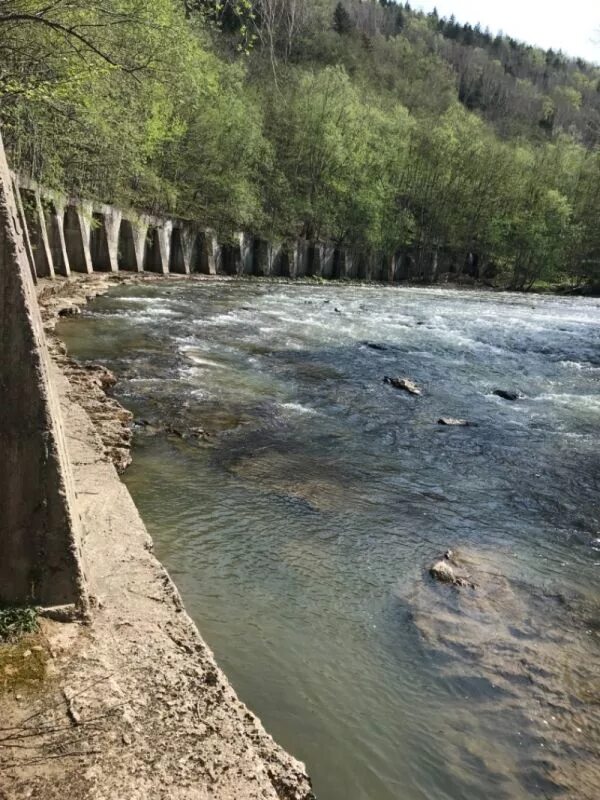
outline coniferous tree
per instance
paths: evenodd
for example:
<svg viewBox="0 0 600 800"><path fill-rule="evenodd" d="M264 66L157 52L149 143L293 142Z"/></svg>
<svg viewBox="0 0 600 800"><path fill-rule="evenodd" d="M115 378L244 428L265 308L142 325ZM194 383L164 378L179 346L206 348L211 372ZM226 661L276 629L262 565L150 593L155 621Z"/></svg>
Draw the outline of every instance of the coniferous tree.
<svg viewBox="0 0 600 800"><path fill-rule="evenodd" d="M398 34L400 32L404 29L405 23L405 18L403 12L401 8L399 8L396 15L395 22L395 30Z"/></svg>
<svg viewBox="0 0 600 800"><path fill-rule="evenodd" d="M352 21L348 12L342 3L338 2L333 15L333 27L336 32L341 35L347 34L351 32L354 26Z"/></svg>

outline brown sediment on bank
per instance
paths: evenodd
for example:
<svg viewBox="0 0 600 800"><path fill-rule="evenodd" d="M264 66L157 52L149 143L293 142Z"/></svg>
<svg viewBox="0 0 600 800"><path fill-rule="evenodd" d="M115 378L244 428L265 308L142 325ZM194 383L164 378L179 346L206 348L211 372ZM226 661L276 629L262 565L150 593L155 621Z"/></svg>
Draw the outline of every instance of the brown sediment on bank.
<svg viewBox="0 0 600 800"><path fill-rule="evenodd" d="M60 398L76 493L76 510L82 522L82 554L91 601L90 623L41 620L41 630L30 647L23 650L23 664L36 653L43 666L35 681L19 679L19 665L11 667L12 679L0 693L0 796L3 800L27 797L48 800L62 797L111 800L166 799L172 800L268 798L283 800L308 800L314 796L304 766L278 746L237 696L186 612L171 578L152 553L152 543L128 491L116 474L128 464L131 415L103 391L115 380L104 367L84 368L70 359L52 330L62 308L83 305L89 297L103 292L121 280L108 276L88 276L40 284L38 292L52 356L51 376Z"/></svg>

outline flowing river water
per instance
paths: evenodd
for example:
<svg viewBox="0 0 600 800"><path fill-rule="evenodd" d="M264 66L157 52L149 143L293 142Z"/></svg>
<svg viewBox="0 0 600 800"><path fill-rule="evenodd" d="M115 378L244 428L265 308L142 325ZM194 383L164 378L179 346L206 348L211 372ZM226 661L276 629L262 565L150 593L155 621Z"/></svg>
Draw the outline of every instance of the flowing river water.
<svg viewBox="0 0 600 800"><path fill-rule="evenodd" d="M133 462L123 477L155 542L155 550L177 583L188 609L240 695L282 745L307 763L319 800L459 800L543 797L600 798L600 598L600 301L445 290L227 282L167 282L121 287L92 302L81 318L62 321L59 331L74 358L104 362L119 378L114 395L136 415ZM458 552L476 589L434 583L427 568L448 547ZM382 382L385 375L411 377L424 391L415 398ZM436 422L442 415L469 419L471 428L442 427ZM495 388L518 390L524 397L512 403L492 394Z"/></svg>

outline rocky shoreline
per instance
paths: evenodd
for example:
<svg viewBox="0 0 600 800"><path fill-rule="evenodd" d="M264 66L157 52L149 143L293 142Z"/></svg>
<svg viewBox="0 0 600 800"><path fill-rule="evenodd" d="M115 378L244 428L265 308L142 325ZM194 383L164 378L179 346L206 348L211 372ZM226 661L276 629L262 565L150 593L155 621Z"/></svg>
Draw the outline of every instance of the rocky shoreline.
<svg viewBox="0 0 600 800"><path fill-rule="evenodd" d="M11 681L0 694L0 797L4 800L28 797L46 800L65 797L99 800L160 798L166 800L234 799L313 800L311 785L304 766L277 745L235 693L189 616L171 579L152 553L152 542L128 492L116 474L129 464L132 414L104 392L114 383L114 376L102 366L83 367L72 360L53 330L57 320L118 283L157 280L151 277L98 275L38 283L38 295L52 359L52 377L60 398L83 533L82 553L91 606L88 620L57 621L43 618L38 636L14 654L16 660L9 668ZM32 680L23 676L33 652L39 669Z"/></svg>

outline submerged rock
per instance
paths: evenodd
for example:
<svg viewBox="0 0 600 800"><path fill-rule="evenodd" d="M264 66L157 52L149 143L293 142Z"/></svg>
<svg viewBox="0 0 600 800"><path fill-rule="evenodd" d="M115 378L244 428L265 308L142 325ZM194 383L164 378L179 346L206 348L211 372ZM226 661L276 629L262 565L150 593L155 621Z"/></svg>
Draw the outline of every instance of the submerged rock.
<svg viewBox="0 0 600 800"><path fill-rule="evenodd" d="M444 759L458 765L474 762L490 764L507 776L507 797L531 797L531 765L539 765L545 785L554 787L548 796L596 800L600 795L600 709L594 701L598 694L598 627L592 623L599 618L597 595L592 592L565 597L562 593L542 591L537 585L524 582L519 558L508 550L462 549L437 559L429 570L434 580L401 580L399 598L408 611L423 646L436 657L438 668L446 684L456 688L456 702L438 710L454 725L460 717L462 737L459 743L448 739L441 744ZM518 730L520 769L508 771L505 765L515 763L514 744L496 733L503 730ZM477 591L463 589L447 579L452 573L458 578L462 572L477 583ZM430 571L440 563L443 580ZM468 707L463 705L464 694L470 694Z"/></svg>
<svg viewBox="0 0 600 800"><path fill-rule="evenodd" d="M397 389L405 391L410 394L417 396L423 395L421 389L412 381L410 379L397 377L393 378L385 375L383 382L390 385Z"/></svg>
<svg viewBox="0 0 600 800"><path fill-rule="evenodd" d="M437 422L438 425L445 426L470 427L473 424L467 420L463 419L447 417L441 417Z"/></svg>
<svg viewBox="0 0 600 800"><path fill-rule="evenodd" d="M521 396L518 392L509 390L496 389L492 391L494 395L511 402L517 401Z"/></svg>
<svg viewBox="0 0 600 800"><path fill-rule="evenodd" d="M175 436L179 438L184 438L184 432L179 428L170 424L167 424L164 429L165 433Z"/></svg>
<svg viewBox="0 0 600 800"><path fill-rule="evenodd" d="M261 491L275 494L302 502L311 512L336 511L346 508L352 502L355 506L361 497L352 483L351 472L332 471L330 461L290 450L282 452L267 446L262 436L262 444L254 450L244 452L242 448L235 448L233 462L226 466L230 472L242 479L250 482Z"/></svg>
<svg viewBox="0 0 600 800"><path fill-rule="evenodd" d="M366 341L362 343L367 347L367 348L378 351L387 351L389 348L385 345L378 343Z"/></svg>

